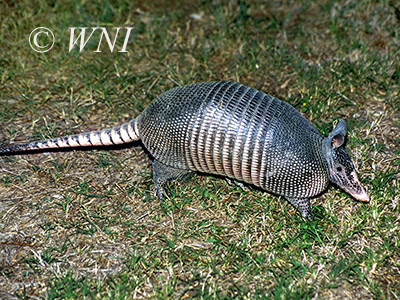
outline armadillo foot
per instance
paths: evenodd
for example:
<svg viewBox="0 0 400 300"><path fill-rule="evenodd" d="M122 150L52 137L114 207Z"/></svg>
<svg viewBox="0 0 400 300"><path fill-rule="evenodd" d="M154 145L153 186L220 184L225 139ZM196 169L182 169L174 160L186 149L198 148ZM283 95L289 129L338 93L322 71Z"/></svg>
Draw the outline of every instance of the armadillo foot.
<svg viewBox="0 0 400 300"><path fill-rule="evenodd" d="M152 162L153 179L154 185L154 195L159 198L163 198L164 195L167 195L165 188L166 183L171 180L176 179L180 179L192 172L190 170L176 169L177 168L170 167L162 163L155 159Z"/></svg>
<svg viewBox="0 0 400 300"><path fill-rule="evenodd" d="M304 219L308 220L312 220L313 218L313 216L311 206L310 199L306 198L286 198L288 202L292 204L300 213Z"/></svg>

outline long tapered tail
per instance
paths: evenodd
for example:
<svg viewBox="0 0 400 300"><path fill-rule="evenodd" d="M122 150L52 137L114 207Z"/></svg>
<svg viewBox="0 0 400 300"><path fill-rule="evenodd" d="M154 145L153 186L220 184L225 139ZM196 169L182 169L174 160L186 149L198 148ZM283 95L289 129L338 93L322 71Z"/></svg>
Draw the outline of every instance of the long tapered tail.
<svg viewBox="0 0 400 300"><path fill-rule="evenodd" d="M67 136L29 143L11 145L0 148L0 155L8 155L27 151L64 148L75 147L105 146L122 144L140 140L137 124L138 117L127 123L108 129L89 132Z"/></svg>

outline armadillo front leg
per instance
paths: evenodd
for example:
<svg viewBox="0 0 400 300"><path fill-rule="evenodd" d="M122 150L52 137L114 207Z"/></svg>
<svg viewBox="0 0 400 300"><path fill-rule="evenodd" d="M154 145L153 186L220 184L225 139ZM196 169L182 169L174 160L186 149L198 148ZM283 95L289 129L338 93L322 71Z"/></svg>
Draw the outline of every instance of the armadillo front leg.
<svg viewBox="0 0 400 300"><path fill-rule="evenodd" d="M311 206L310 199L306 198L286 198L288 202L292 204L301 214L304 219L312 220L313 218Z"/></svg>
<svg viewBox="0 0 400 300"><path fill-rule="evenodd" d="M189 170L178 169L165 165L155 159L152 162L153 179L154 185L154 195L159 198L163 198L164 195L166 195L165 186L168 181L175 179L181 179L192 172Z"/></svg>

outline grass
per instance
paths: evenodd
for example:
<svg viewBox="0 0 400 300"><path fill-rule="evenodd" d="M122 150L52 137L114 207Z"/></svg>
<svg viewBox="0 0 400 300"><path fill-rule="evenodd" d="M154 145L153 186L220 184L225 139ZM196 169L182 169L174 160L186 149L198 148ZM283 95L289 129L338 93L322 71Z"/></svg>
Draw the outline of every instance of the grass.
<svg viewBox="0 0 400 300"><path fill-rule="evenodd" d="M0 298L82 299L87 298L118 299L141 298L164 299L218 298L273 299L400 299L399 153L400 103L400 6L394 1L281 1L272 3L260 1L148 1L141 4L130 1L38 1L35 6L26 1L5 1L0 7L0 143L41 139L113 126L137 116L149 102L169 88L194 82L217 80L239 81L287 101L297 108L325 135L331 131L335 119L346 118L349 127L348 148L371 198L369 205L356 202L343 192L333 187L313 201L315 221L305 222L284 200L250 187L243 191L219 178L196 176L183 182L170 184L171 197L162 201L154 200L150 166L140 147L102 151L85 151L0 157ZM83 51L68 51L70 27L133 27L126 53L95 52L98 40L91 41ZM55 48L44 54L35 53L29 46L27 38L32 30L40 25L50 28L56 37Z"/></svg>

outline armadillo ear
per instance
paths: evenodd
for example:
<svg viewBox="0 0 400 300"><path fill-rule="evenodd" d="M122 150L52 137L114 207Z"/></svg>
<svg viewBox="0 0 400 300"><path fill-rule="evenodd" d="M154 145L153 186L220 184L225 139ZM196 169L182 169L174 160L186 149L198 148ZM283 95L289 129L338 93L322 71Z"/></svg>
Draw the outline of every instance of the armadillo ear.
<svg viewBox="0 0 400 300"><path fill-rule="evenodd" d="M325 156L328 162L331 160L332 150L332 149L337 148L343 145L347 131L345 121L342 119L340 119L337 125L332 131L327 138L324 139L322 143L322 149Z"/></svg>
<svg viewBox="0 0 400 300"><path fill-rule="evenodd" d="M337 125L329 135L328 138L329 139L331 140L331 144L332 148L337 148L343 145L345 138L347 132L346 123L343 119L340 119Z"/></svg>

